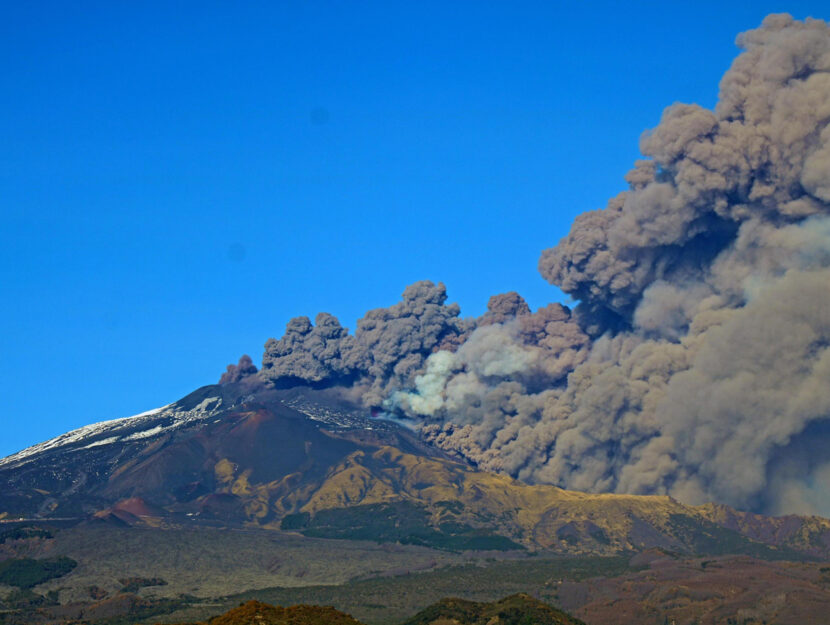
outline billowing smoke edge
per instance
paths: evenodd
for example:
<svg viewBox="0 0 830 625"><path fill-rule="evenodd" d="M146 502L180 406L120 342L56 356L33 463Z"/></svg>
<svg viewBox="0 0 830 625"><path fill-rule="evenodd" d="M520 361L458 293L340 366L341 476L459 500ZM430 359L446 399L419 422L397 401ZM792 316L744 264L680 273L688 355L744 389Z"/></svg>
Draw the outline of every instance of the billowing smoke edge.
<svg viewBox="0 0 830 625"><path fill-rule="evenodd" d="M270 384L347 385L359 389L365 404L416 423L427 439L483 468L503 472L529 482L549 483L583 491L669 494L692 504L712 500L762 512L830 513L830 267L830 28L821 20L794 21L789 15L770 15L758 29L741 34L736 41L743 50L721 81L719 101L713 112L696 105L676 104L666 109L659 125L640 139L643 156L625 178L629 186L604 208L578 216L566 238L540 255L539 273L579 303L573 310L555 303L533 312L516 292L493 296L483 317L463 320L456 304L448 304L445 285L424 281L409 286L398 304L366 313L353 336L330 314L291 319L282 338L267 341L261 374Z"/></svg>

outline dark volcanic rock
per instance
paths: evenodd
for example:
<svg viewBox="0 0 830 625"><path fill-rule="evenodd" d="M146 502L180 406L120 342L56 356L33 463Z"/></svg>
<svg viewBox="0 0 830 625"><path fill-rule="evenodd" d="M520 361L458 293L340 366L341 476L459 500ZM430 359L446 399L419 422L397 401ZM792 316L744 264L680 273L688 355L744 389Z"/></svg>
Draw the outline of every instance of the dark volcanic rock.
<svg viewBox="0 0 830 625"><path fill-rule="evenodd" d="M268 390L243 382L206 386L165 407L136 416L87 426L0 460L0 514L12 518L95 518L132 525L146 518L181 514L190 520L202 514L227 522L247 520L244 507L230 491L230 482L244 474L247 481L259 483L284 482L285 490L320 480L330 469L354 451L388 445L429 456L442 455L396 424L372 419L361 409L339 396L336 388L321 392L310 389Z"/></svg>

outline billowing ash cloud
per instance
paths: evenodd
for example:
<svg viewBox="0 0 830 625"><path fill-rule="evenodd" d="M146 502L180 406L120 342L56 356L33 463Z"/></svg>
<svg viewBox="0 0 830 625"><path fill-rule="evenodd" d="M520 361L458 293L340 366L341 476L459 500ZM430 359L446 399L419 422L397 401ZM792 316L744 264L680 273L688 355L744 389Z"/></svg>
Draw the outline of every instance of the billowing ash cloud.
<svg viewBox="0 0 830 625"><path fill-rule="evenodd" d="M543 252L539 265L542 276L569 293L594 312L604 312L623 322L629 321L645 290L660 279L678 285L702 280L717 254L730 247L744 225L757 222L784 224L825 212L828 195L827 173L830 166L830 132L826 124L830 113L827 28L823 21L794 22L787 16L769 16L760 29L742 34L737 42L746 49L722 80L720 100L715 113L694 105L673 105L666 110L659 126L641 138L641 151L653 160L641 161L627 177L631 190L611 200L606 209L578 216L570 234L554 248ZM600 330L608 325L597 318Z"/></svg>
<svg viewBox="0 0 830 625"><path fill-rule="evenodd" d="M416 374L423 370L425 360L432 353L442 348L452 348L470 328L473 322L459 319L460 307L456 304L446 305L447 293L444 285L422 280L406 288L400 302L390 307L371 310L358 321L356 334L352 337L331 314L323 313L318 315L313 326L307 317L297 317L288 323L285 335L279 340L271 339L265 344L262 374L275 385L291 384L299 381L312 384L355 383L365 386L363 399L366 406L379 406L391 389L412 385Z"/></svg>
<svg viewBox="0 0 830 625"><path fill-rule="evenodd" d="M827 433L830 416L830 357L827 318L830 313L830 125L830 31L821 21L795 22L786 16L770 16L759 29L739 37L745 50L722 81L720 101L714 113L695 106L675 105L667 109L659 126L643 136L641 147L646 156L627 177L630 189L611 200L607 208L582 215L559 245L541 254L540 273L580 302L573 317L592 340L589 354L574 358L565 386L549 380L540 391L527 385L540 366L520 339L496 350L506 364L522 362L518 372L505 365L497 377L479 372L487 358L463 361L474 345L492 345L495 338L478 329L455 354L433 356L412 392L395 395L395 404L425 420L424 433L442 447L455 450L485 468L506 471L522 479L593 491L669 493L692 503L712 499L764 511L829 511L830 487L817 486L830 471L830 447L806 442ZM514 329L506 323L499 340ZM551 352L542 360L557 362Z"/></svg>
<svg viewBox="0 0 830 625"><path fill-rule="evenodd" d="M249 355L245 354L239 360L237 365L229 364L226 371L221 375L218 384L228 384L238 382L244 378L251 376L257 373L257 369Z"/></svg>
<svg viewBox="0 0 830 625"><path fill-rule="evenodd" d="M266 378L279 383L292 383L298 381L313 383L322 383L341 380L349 376L351 370L345 361L354 344L354 338L348 335L347 329L343 328L336 317L328 313L319 313L315 319L316 325L312 325L308 317L303 316L294 318L289 321L284 335L280 340L270 339L266 342L262 366L262 373Z"/></svg>
<svg viewBox="0 0 830 625"><path fill-rule="evenodd" d="M525 300L516 292L512 291L507 293L495 295L489 299L486 313L478 320L478 325L488 325L506 322L520 315L527 315L532 312Z"/></svg>
<svg viewBox="0 0 830 625"><path fill-rule="evenodd" d="M389 308L380 308L367 312L365 316L358 320L354 347L350 352L347 360L350 366L368 377L372 382L363 400L369 405L379 405L387 395L388 389L412 384L416 374L423 370L425 360L432 353L441 348L452 348L463 334L469 329L471 323L459 319L460 307L456 304L446 305L447 293L443 282L436 285L429 281L420 281L405 288L401 302Z"/></svg>
<svg viewBox="0 0 830 625"><path fill-rule="evenodd" d="M338 348L329 350L328 332L306 324L268 347L263 371L310 381L348 379L366 387L366 401L417 420L425 437L481 466L530 481L595 492L667 493L691 503L713 500L763 512L830 512L830 27L820 20L795 21L787 15L774 15L737 39L743 51L723 78L716 110L678 103L666 109L659 125L641 138L643 158L625 178L630 188L609 201L607 208L582 214L564 239L541 255L539 271L579 303L572 311L555 303L533 312L516 292L493 297L480 320L462 321L456 306L445 306L444 287L421 282L407 289L402 303L366 314L354 337L337 334Z"/></svg>

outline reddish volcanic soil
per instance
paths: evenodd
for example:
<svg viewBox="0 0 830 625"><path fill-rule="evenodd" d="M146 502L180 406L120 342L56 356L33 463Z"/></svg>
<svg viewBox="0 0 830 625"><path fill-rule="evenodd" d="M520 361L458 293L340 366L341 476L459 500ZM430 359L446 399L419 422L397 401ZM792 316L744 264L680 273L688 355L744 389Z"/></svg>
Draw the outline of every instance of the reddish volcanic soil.
<svg viewBox="0 0 830 625"><path fill-rule="evenodd" d="M555 586L561 607L592 625L618 625L624 623L653 624L674 623L678 625L718 625L774 623L778 625L821 625L830 622L830 570L827 564L759 561L748 557L724 557L688 560L680 560L654 554L649 563L647 554L641 554L642 563L649 567L638 572L611 579L595 579L582 582L561 582Z"/></svg>

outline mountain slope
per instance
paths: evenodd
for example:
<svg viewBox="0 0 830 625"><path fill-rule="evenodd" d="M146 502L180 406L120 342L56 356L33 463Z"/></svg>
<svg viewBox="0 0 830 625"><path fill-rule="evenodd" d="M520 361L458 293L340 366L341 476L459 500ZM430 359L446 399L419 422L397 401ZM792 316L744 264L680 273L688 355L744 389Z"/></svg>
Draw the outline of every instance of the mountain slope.
<svg viewBox="0 0 830 625"><path fill-rule="evenodd" d="M221 512L227 503L225 484L234 467L244 467L247 473L234 479L238 490L241 477L277 490L293 491L300 482L311 483L324 477L330 468L352 452L384 443L426 455L434 453L406 430L388 423L373 421L318 402L317 412L298 412L281 399L280 393L258 390L254 396L243 384L204 387L168 406L133 417L87 426L0 460L0 478L5 486L0 493L0 515L32 517L85 517L128 499L140 498L152 507L164 507L166 514L178 512L197 514L204 504L207 517L213 507ZM251 511L230 514L236 521L249 518Z"/></svg>
<svg viewBox="0 0 830 625"><path fill-rule="evenodd" d="M683 553L743 553L772 559L830 554L830 523L826 519L793 517L778 519L740 513L722 506L690 507L664 496L584 494L544 485L527 485L506 476L483 472L451 459L420 441L416 435L398 424L367 417L336 389L319 391L303 388L273 390L236 383L204 387L172 405L134 417L86 427L0 461L0 517L58 518L148 526L247 526L298 532L311 536L411 543L452 550L525 548L572 554L609 554L655 547Z"/></svg>
<svg viewBox="0 0 830 625"><path fill-rule="evenodd" d="M658 547L687 553L745 553L762 557L794 557L793 551L824 554L824 541L830 534L830 521L817 518L773 519L756 515L756 524L766 530L750 533L743 527L723 524L710 506L692 507L665 496L635 496L581 493L544 485L527 485L503 475L472 471L464 465L442 459L421 457L389 447L381 447L372 453L355 452L333 470L300 508L306 518L291 519L298 529L311 528L314 536L326 535L313 520L325 514L330 528L333 511L348 509L353 531L361 528L355 510L365 509L365 523L377 523L378 505L403 500L428 512L431 526L466 524L473 528L488 528L533 549L544 549L573 554L607 554ZM771 549L768 545L780 545L784 549Z"/></svg>

